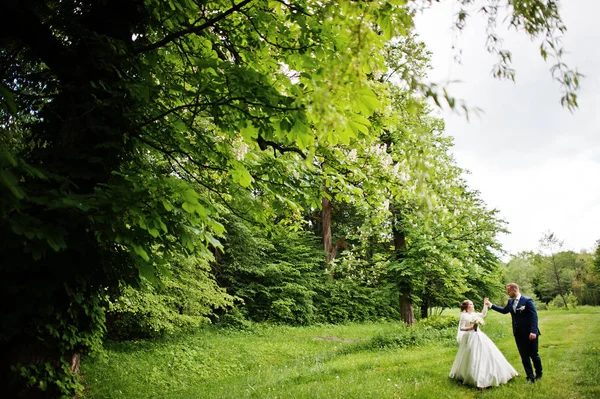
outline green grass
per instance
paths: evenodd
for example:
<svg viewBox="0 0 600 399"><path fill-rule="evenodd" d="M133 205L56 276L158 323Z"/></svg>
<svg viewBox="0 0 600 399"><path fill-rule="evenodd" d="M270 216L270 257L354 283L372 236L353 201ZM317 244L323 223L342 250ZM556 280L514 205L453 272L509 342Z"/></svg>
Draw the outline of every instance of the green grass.
<svg viewBox="0 0 600 399"><path fill-rule="evenodd" d="M600 398L600 308L583 307L568 311L540 311L540 352L544 368L544 380L532 385L526 385L521 363L511 333L510 316L492 312L488 315L484 329L521 375L505 385L479 393L475 388L461 385L447 377L458 348L453 340L454 328L442 332L418 329L417 346L399 347L398 343L407 342L406 330L401 324L389 323L312 327L287 327L261 326L252 332L237 332L209 329L192 334L156 341L108 343L104 356L83 359L82 372L87 388L86 397L95 399L104 398L370 398L558 398Z"/></svg>

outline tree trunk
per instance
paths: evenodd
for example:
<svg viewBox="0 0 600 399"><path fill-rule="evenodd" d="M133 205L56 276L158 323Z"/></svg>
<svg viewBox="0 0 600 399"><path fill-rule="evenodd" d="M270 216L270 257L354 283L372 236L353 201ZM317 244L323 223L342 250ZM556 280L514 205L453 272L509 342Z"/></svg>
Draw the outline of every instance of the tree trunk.
<svg viewBox="0 0 600 399"><path fill-rule="evenodd" d="M404 282L399 284L400 300L400 312L402 320L405 323L412 326L415 322L413 305L412 305L410 284ZM406 255L406 242L405 233L397 228L393 228L396 257L397 260L402 260Z"/></svg>
<svg viewBox="0 0 600 399"><path fill-rule="evenodd" d="M406 288L400 290L400 310L402 321L410 326L414 325L415 321L414 315L414 311L412 303L410 296L410 289Z"/></svg>
<svg viewBox="0 0 600 399"><path fill-rule="evenodd" d="M322 231L323 241L325 256L325 261L328 266L334 258L335 254L333 251L331 227L332 207L331 203L328 198L324 197L322 199L322 212L321 217ZM332 271L330 271L328 276L330 280L334 280L334 276Z"/></svg>
<svg viewBox="0 0 600 399"><path fill-rule="evenodd" d="M328 264L333 258L332 245L331 223L332 209L331 203L325 196L322 199L322 218L321 216L323 241L325 254L325 260Z"/></svg>
<svg viewBox="0 0 600 399"><path fill-rule="evenodd" d="M552 256L552 264L554 273L556 280L559 293L560 296L565 306L566 310L568 310L568 305L566 300L564 294L559 274L557 265L556 264L554 254Z"/></svg>
<svg viewBox="0 0 600 399"><path fill-rule="evenodd" d="M427 301L423 301L420 306L420 310L421 316L422 319L426 319L428 316L428 311L429 307Z"/></svg>
<svg viewBox="0 0 600 399"><path fill-rule="evenodd" d="M368 240L369 242L369 244L367 248L366 256L366 260L370 263L372 263L374 252L374 248L376 243L374 238L373 236L369 236Z"/></svg>
<svg viewBox="0 0 600 399"><path fill-rule="evenodd" d="M394 229L394 243L396 254L396 259L400 260L404 258L405 257L406 245L405 235L404 232Z"/></svg>

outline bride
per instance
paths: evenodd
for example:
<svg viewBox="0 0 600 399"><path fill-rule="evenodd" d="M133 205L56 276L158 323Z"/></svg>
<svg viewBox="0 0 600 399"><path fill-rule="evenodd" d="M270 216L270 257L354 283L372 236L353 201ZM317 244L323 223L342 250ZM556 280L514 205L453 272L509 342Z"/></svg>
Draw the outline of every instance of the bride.
<svg viewBox="0 0 600 399"><path fill-rule="evenodd" d="M481 390L492 385L497 386L506 382L518 375L517 371L513 368L493 342L478 328L484 324L483 319L487 313L487 306L484 306L482 313L475 313L473 301L465 300L460 307L462 312L457 337L459 348L450 373L450 377L461 381L465 384L474 385Z"/></svg>

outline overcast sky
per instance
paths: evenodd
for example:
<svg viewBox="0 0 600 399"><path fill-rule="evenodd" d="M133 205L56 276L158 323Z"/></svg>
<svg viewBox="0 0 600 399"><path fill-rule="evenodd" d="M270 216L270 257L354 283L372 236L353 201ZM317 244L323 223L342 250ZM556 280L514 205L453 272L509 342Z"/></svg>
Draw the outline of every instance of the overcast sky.
<svg viewBox="0 0 600 399"><path fill-rule="evenodd" d="M490 207L497 208L512 234L500 236L506 252L515 253L524 250L538 250L538 242L544 231L550 230L565 241L565 248L577 251L584 249L592 250L600 235L600 52L597 48L600 44L600 0L569 0L563 2L563 17L568 29L563 40L569 65L576 66L585 76L579 96L580 108L573 113L560 106L560 85L551 79L550 66L540 58L538 42L532 42L525 34L500 29L506 47L513 52L513 65L516 70L516 83L495 80L490 73L496 59L485 51L485 19L480 15L474 15L469 19L467 27L456 43L462 50L462 65L453 62L451 27L454 13L458 10L457 1L436 3L417 18L417 32L432 53L432 70L428 78L433 82L461 81L448 86L451 94L466 101L468 105L483 108L483 113L469 121L446 110L439 113L446 121L446 132L455 138L454 154L459 165L472 173L466 177L471 188L480 191L482 197Z"/></svg>

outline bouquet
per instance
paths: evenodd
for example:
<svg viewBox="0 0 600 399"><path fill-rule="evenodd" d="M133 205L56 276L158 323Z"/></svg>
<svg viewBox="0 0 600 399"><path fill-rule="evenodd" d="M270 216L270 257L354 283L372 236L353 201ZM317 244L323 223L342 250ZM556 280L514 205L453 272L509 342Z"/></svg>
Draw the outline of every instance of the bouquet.
<svg viewBox="0 0 600 399"><path fill-rule="evenodd" d="M477 315L475 315L472 317L471 324L475 325L474 326L474 330L476 331L480 328L479 327L484 325L485 324L484 320L481 316Z"/></svg>

